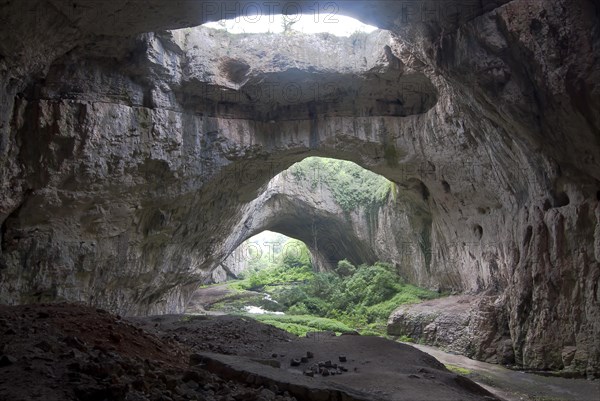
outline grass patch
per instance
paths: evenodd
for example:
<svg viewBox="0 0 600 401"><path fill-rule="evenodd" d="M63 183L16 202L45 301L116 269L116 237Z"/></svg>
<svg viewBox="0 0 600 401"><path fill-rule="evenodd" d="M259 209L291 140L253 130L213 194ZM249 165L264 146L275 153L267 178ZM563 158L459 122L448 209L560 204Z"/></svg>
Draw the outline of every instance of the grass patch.
<svg viewBox="0 0 600 401"><path fill-rule="evenodd" d="M247 315L265 324L269 324L299 336L305 336L307 332L316 331L332 331L338 334L354 332L355 330L348 326L336 320L332 319L317 317L309 315L282 315L265 314L261 315Z"/></svg>
<svg viewBox="0 0 600 401"><path fill-rule="evenodd" d="M473 373L471 370L454 365L450 364L445 364L446 369L447 369L452 372L457 374L466 376L471 374Z"/></svg>
<svg viewBox="0 0 600 401"><path fill-rule="evenodd" d="M397 341L409 343L414 343L415 341L414 339L408 336L404 335L403 335L399 337L398 336Z"/></svg>

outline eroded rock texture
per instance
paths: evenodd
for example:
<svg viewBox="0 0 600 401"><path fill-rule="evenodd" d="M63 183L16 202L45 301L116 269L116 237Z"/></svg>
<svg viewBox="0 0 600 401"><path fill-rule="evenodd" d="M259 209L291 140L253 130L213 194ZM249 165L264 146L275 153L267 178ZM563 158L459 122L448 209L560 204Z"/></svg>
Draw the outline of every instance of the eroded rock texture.
<svg viewBox="0 0 600 401"><path fill-rule="evenodd" d="M308 154L350 159L394 181L408 200L408 211L417 206L431 217L424 228L423 265L414 282L442 276L446 289L496 296L506 315L516 363L533 368L562 368L564 349L574 353L570 368L596 374L600 368L600 116L598 49L600 42L597 4L586 0L521 0L490 2L411 2L417 14L406 11L404 2L339 2L340 11L389 30L347 40L321 36L232 37L200 30L163 32L220 18L202 9L207 2L121 2L28 0L0 4L0 75L1 79L0 142L1 302L12 303L62 299L79 300L131 315L182 310L194 286L241 241L236 228L271 177ZM274 88L267 96L256 91ZM308 46L302 53L291 46ZM215 47L227 45L229 54Z"/></svg>
<svg viewBox="0 0 600 401"><path fill-rule="evenodd" d="M446 297L413 305L404 305L391 314L388 324L388 334L395 336L407 336L413 339L437 346L452 352L464 355L474 359L495 363L513 365L515 361L514 351L508 327L508 321L505 309L500 299L494 296L462 295ZM570 365L572 360L563 357L564 365Z"/></svg>

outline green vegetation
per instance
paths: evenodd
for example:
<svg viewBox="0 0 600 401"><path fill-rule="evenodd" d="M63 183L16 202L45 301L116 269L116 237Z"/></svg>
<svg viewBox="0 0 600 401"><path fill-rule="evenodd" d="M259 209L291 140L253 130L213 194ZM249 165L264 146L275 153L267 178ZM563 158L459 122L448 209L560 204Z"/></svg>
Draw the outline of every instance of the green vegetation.
<svg viewBox="0 0 600 401"><path fill-rule="evenodd" d="M295 240L290 240L285 243L293 244L294 252L280 252L273 260L263 261L267 267L260 269L258 265L246 272L243 280L231 283L230 286L240 291L214 307L229 312L242 311L246 305L258 306L268 311L285 312L285 315L251 315L256 319L302 336L309 331L328 330L341 333L357 330L364 335L385 335L387 319L391 312L400 305L439 297L438 293L413 286L404 282L392 265L378 262L371 266L363 265L355 266L346 260L340 261L334 272L315 273L312 269L308 250L304 244ZM272 299L267 299L260 294L251 291L266 292Z"/></svg>
<svg viewBox="0 0 600 401"><path fill-rule="evenodd" d="M304 243L294 239L290 239L274 250L274 252L261 254L260 258L254 258L249 261L250 268L242 274L244 279L231 285L234 288L248 290L262 290L267 286L274 286L299 282L302 282L313 279L314 274L310 259L310 255L308 249Z"/></svg>
<svg viewBox="0 0 600 401"><path fill-rule="evenodd" d="M415 341L414 339L406 335L403 335L399 337L398 336L397 341L403 342L414 343Z"/></svg>
<svg viewBox="0 0 600 401"><path fill-rule="evenodd" d="M291 166L286 172L292 179L309 181L313 190L325 185L330 190L337 203L347 212L353 211L359 206L379 206L385 202L392 187L392 183L385 178L379 175L364 169L356 164L348 161L316 157L309 157Z"/></svg>
<svg viewBox="0 0 600 401"><path fill-rule="evenodd" d="M265 314L252 316L257 320L274 326L300 336L305 336L307 332L322 331L332 331L338 334L354 332L354 330L341 322L331 319L317 317L309 315L296 315L292 316L286 315L280 315Z"/></svg>
<svg viewBox="0 0 600 401"><path fill-rule="evenodd" d="M465 375L463 376L469 375L473 373L471 370L454 365L450 364L445 364L446 369L447 369L452 372L461 375Z"/></svg>
<svg viewBox="0 0 600 401"><path fill-rule="evenodd" d="M272 289L272 297L285 307L287 314L296 315L313 315L337 320L349 326L368 331L381 334L385 331L385 323L392 311L400 305L410 303L416 303L426 299L432 299L438 297L438 293L419 288L405 283L392 266L384 263L377 263L372 266L363 265L356 267L344 260L339 263L335 272L327 273L315 273L311 281L298 285L277 287Z"/></svg>

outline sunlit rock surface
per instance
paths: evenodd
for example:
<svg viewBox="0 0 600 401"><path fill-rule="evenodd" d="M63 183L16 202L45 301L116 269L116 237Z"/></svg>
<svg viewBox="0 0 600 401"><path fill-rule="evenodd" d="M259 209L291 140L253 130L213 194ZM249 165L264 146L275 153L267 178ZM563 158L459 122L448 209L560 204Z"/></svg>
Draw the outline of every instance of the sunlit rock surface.
<svg viewBox="0 0 600 401"><path fill-rule="evenodd" d="M198 282L236 247L240 233L233 232L272 177L306 155L317 155L349 159L394 181L408 200L408 210L424 209L424 262L414 281L435 277L459 291L496 296L506 316L516 363L533 368L561 368L565 352L574 354L571 368L592 374L600 370L600 115L598 52L600 37L597 6L591 1L539 0L464 4L452 2L456 14L413 19L395 2L340 2L340 11L390 30L393 34L376 32L358 40L317 37L234 38L210 32L162 32L218 19L201 12L202 2L122 2L79 1L73 10L66 1L3 2L0 13L4 25L0 34L0 217L2 240L0 259L0 302L13 303L66 299L86 302L126 314L181 311ZM271 97L252 98L257 83L272 81L277 88L301 88L300 95L279 90ZM305 93L314 83L326 88L323 96ZM229 46L231 54L209 47L210 43ZM291 45L310 44L306 52L294 51Z"/></svg>

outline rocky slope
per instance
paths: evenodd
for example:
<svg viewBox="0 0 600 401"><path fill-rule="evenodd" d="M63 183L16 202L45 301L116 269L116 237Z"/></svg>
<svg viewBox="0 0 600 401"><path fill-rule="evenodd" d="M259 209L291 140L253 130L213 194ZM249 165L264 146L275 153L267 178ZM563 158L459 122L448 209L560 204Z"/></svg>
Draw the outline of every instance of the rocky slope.
<svg viewBox="0 0 600 401"><path fill-rule="evenodd" d="M0 302L11 303L65 299L80 300L131 315L182 310L194 286L234 248L240 233L232 232L271 177L309 154L350 159L393 180L431 219L427 225L430 261L417 277L441 277L457 289L496 296L506 316L516 363L533 368L561 369L563 350L574 350L573 369L594 374L600 370L600 212L599 29L597 4L587 0L521 0L488 2L449 2L442 8L424 0L415 14L403 9L403 2L339 2L340 11L390 30L392 34L378 32L356 40L327 37L234 37L201 31L163 32L218 18L199 2L168 3L152 1L143 7L131 0L122 4L80 0L73 2L34 0L26 2L8 1L0 4L0 95L0 221L1 225ZM276 89L273 94L256 96L257 84ZM295 51L292 45L306 46L310 51ZM226 44L229 54L214 47Z"/></svg>

